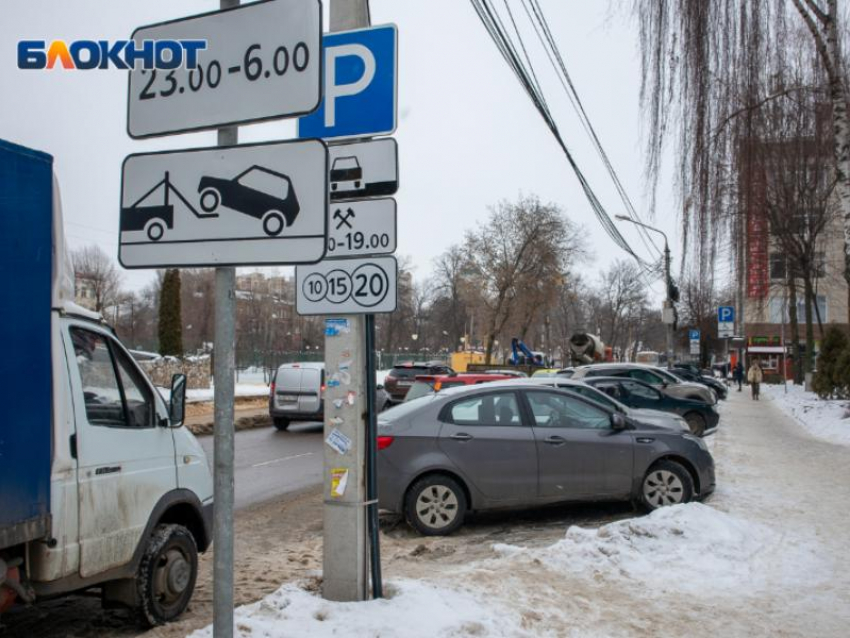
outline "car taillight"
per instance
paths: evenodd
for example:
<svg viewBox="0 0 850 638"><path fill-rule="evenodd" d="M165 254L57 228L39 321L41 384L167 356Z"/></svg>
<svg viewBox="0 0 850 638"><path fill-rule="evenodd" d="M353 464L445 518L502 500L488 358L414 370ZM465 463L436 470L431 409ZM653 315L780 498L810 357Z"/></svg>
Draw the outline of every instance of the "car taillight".
<svg viewBox="0 0 850 638"><path fill-rule="evenodd" d="M272 382L270 385L270 396L273 397L275 393L275 390L276 386L275 382Z"/></svg>
<svg viewBox="0 0 850 638"><path fill-rule="evenodd" d="M320 388L320 396L323 397L324 397L326 386L325 384L322 384Z"/></svg>
<svg viewBox="0 0 850 638"><path fill-rule="evenodd" d="M377 436L377 449L382 450L388 448L392 444L394 440L394 436Z"/></svg>

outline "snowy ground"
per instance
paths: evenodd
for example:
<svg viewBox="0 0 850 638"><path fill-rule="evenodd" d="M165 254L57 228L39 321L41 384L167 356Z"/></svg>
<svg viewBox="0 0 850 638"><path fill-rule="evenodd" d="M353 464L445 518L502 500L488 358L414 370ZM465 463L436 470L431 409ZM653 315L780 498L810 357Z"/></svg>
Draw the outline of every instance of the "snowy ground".
<svg viewBox="0 0 850 638"><path fill-rule="evenodd" d="M269 387L267 382L263 380L263 371L240 372L238 381L235 386L235 396L240 397L260 397L267 396L269 392ZM214 387L187 390L187 401L191 403L204 402L213 400ZM382 385L389 370L381 370L376 372L377 383ZM168 388L158 388L163 397L167 402L170 393Z"/></svg>
<svg viewBox="0 0 850 638"><path fill-rule="evenodd" d="M844 400L821 400L813 392L805 392L802 386L789 383L786 392L781 385L763 385L762 394L772 400L785 412L792 417L814 436L835 443L850 445L850 401Z"/></svg>
<svg viewBox="0 0 850 638"><path fill-rule="evenodd" d="M706 504L694 503L602 524L566 527L557 541L542 540L527 528L519 543L509 521L490 543L474 532L440 539L384 534L384 565L389 599L357 604L330 603L319 598L313 586L292 581L257 603L236 609L236 632L240 637L339 636L574 636L845 636L850 618L850 561L846 548L850 518L846 504L850 493L850 453L847 448L814 439L777 409L778 401L752 402L747 394L731 393L729 402L721 405L722 421L712 446L718 467L718 491ZM212 636L210 627L191 633L192 638ZM304 546L315 555L315 543Z"/></svg>

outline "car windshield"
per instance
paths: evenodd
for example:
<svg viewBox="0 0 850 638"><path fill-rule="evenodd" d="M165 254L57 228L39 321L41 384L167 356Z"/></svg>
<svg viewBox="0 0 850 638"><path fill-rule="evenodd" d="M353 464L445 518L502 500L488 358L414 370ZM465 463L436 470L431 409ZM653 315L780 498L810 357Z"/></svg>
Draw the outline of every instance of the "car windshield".
<svg viewBox="0 0 850 638"><path fill-rule="evenodd" d="M333 170L345 170L349 169L358 168L359 166L358 162L356 157L342 157L335 160L333 164Z"/></svg>
<svg viewBox="0 0 850 638"><path fill-rule="evenodd" d="M405 398L405 402L409 402L414 400L423 396L429 395L434 393L433 382L421 381L416 381L410 388Z"/></svg>
<svg viewBox="0 0 850 638"><path fill-rule="evenodd" d="M258 167L254 167L242 175L238 180L240 184L247 187L285 200L289 191L289 181L285 177L262 169Z"/></svg>
<svg viewBox="0 0 850 638"><path fill-rule="evenodd" d="M406 401L382 412L378 418L379 423L391 423L395 421L406 417L417 410L423 407L436 398L437 394L433 392L410 401Z"/></svg>
<svg viewBox="0 0 850 638"><path fill-rule="evenodd" d="M680 379L666 370L660 368L654 371L661 375L665 382L670 383L676 384L681 382L681 379Z"/></svg>

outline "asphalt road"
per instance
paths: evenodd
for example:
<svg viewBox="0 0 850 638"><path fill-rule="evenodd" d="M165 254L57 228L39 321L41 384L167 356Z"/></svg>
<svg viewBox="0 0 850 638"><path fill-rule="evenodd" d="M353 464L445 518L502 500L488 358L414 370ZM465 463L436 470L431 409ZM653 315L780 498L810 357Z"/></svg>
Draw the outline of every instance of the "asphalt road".
<svg viewBox="0 0 850 638"><path fill-rule="evenodd" d="M281 432L272 427L240 431L236 433L235 466L235 507L239 509L285 494L298 491L319 484L321 480L322 464L322 422L317 422L293 423L287 431ZM213 467L213 436L199 436L199 440L205 451L211 468Z"/></svg>

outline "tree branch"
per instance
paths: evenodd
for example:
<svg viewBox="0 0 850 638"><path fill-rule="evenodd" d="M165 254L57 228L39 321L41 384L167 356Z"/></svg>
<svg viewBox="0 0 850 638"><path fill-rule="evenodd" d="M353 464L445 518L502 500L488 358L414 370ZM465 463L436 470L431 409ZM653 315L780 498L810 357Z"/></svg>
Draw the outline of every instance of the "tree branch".
<svg viewBox="0 0 850 638"><path fill-rule="evenodd" d="M773 100L783 97L786 97L792 93L801 91L814 90L819 87L809 85L787 88L767 96L753 104L745 106L733 112L722 121L715 131L712 137L716 138L730 121L739 116L745 113L757 110Z"/></svg>
<svg viewBox="0 0 850 638"><path fill-rule="evenodd" d="M830 16L820 8L814 0L804 0L806 4L809 8L816 16L821 23L825 25L829 22Z"/></svg>

